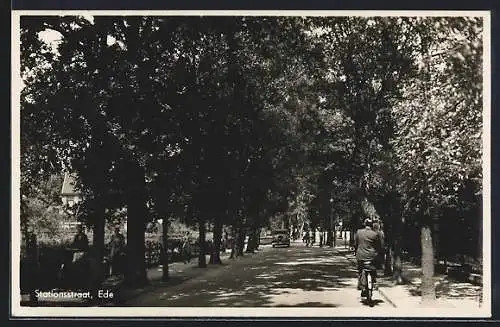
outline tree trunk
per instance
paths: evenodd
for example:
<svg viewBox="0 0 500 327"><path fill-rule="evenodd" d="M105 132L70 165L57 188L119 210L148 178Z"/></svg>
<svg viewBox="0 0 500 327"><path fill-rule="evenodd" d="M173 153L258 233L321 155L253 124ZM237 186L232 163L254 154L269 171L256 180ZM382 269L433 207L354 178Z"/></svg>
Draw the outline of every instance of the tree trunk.
<svg viewBox="0 0 500 327"><path fill-rule="evenodd" d="M126 283L132 287L142 287L148 283L145 260L145 238L146 218L148 215L148 210L146 206L146 197L144 171L140 166L133 164L132 169L128 170L130 181L129 188L127 194L127 242L128 268L125 277Z"/></svg>
<svg viewBox="0 0 500 327"><path fill-rule="evenodd" d="M349 231L349 247L354 246L355 231L354 228L351 228Z"/></svg>
<svg viewBox="0 0 500 327"><path fill-rule="evenodd" d="M256 245L255 250L259 250L260 242L261 228L258 228L256 232Z"/></svg>
<svg viewBox="0 0 500 327"><path fill-rule="evenodd" d="M256 231L255 229L251 229L249 235L247 247L245 252L248 253L254 253L254 252L256 248Z"/></svg>
<svg viewBox="0 0 500 327"><path fill-rule="evenodd" d="M478 218L479 218L477 224L477 235L478 235L476 256L481 266L483 265L483 212L482 201L479 201L480 205L479 209L480 207Z"/></svg>
<svg viewBox="0 0 500 327"><path fill-rule="evenodd" d="M259 218L258 213L256 213L249 230L249 235L247 247L245 252L248 253L254 253L257 248L258 237L259 229Z"/></svg>
<svg viewBox="0 0 500 327"><path fill-rule="evenodd" d="M330 246L331 248L334 244L334 239L333 241L334 237L333 232L330 226L327 232L327 240L326 245Z"/></svg>
<svg viewBox="0 0 500 327"><path fill-rule="evenodd" d="M169 281L168 252L168 218L164 217L162 220L162 252L161 256L162 260L162 281Z"/></svg>
<svg viewBox="0 0 500 327"><path fill-rule="evenodd" d="M404 283L404 281L402 277L402 270L401 249L401 235L396 234L395 237L394 241L393 258L393 279L395 280L398 285L400 285Z"/></svg>
<svg viewBox="0 0 500 327"><path fill-rule="evenodd" d="M284 229L288 229L290 228L290 224L289 224L290 222L288 217L287 216L283 216L282 221L282 228Z"/></svg>
<svg viewBox="0 0 500 327"><path fill-rule="evenodd" d="M206 258L206 239L205 234L206 230L205 227L205 222L203 219L199 224L199 254L198 267L202 268L206 268L207 267Z"/></svg>
<svg viewBox="0 0 500 327"><path fill-rule="evenodd" d="M135 198L128 199L127 216L127 246L128 268L125 275L126 283L132 287L139 287L147 284L147 278L145 260L145 223L144 218L147 213L147 208L145 207L145 203L141 203L141 201Z"/></svg>
<svg viewBox="0 0 500 327"><path fill-rule="evenodd" d="M214 246L212 250L209 262L211 264L222 264L220 257L221 246L222 230L223 227L221 222L217 220L216 220L214 225L214 229L213 238Z"/></svg>
<svg viewBox="0 0 500 327"><path fill-rule="evenodd" d="M234 230L234 234L232 248L231 258L236 258L244 255L243 251L244 245L245 236L243 228L242 223L240 220L235 227Z"/></svg>
<svg viewBox="0 0 500 327"><path fill-rule="evenodd" d="M334 249L336 247L336 243L337 235L336 227L334 224L333 229L333 245Z"/></svg>
<svg viewBox="0 0 500 327"><path fill-rule="evenodd" d="M37 299L37 295L35 290L37 289L37 279L39 272L39 258L38 243L36 235L25 230L25 237L26 255L25 262L27 263L27 267L25 268L27 272L26 276L21 275L21 289L25 289L29 291L29 301L30 305L36 305ZM21 272L23 271L21 267Z"/></svg>
<svg viewBox="0 0 500 327"><path fill-rule="evenodd" d="M394 220L391 215L388 218L389 223L387 224L385 229L384 252L384 276L392 276L393 272L392 261L392 250L394 246L394 232L393 224Z"/></svg>
<svg viewBox="0 0 500 327"><path fill-rule="evenodd" d="M239 256L243 256L244 254L244 249L246 234L242 227L239 233L239 237L237 246L237 251Z"/></svg>
<svg viewBox="0 0 500 327"><path fill-rule="evenodd" d="M386 244L385 247L385 252L384 271L384 276L390 276L393 274L392 263L392 251L391 249L393 245L391 244Z"/></svg>
<svg viewBox="0 0 500 327"><path fill-rule="evenodd" d="M238 232L237 231L233 231L231 232L232 236L230 243L231 249L230 259L234 259L237 257L237 253L236 249L237 247L236 245L238 236Z"/></svg>
<svg viewBox="0 0 500 327"><path fill-rule="evenodd" d="M299 231L299 236L298 234L299 239L301 239L304 231L304 222L301 222L300 228Z"/></svg>
<svg viewBox="0 0 500 327"><path fill-rule="evenodd" d="M251 234L251 238L249 238L249 242L247 246L247 252L255 253L254 252L258 249L259 235L260 235L259 228L255 227L257 228L254 228ZM250 247L250 251L249 252L249 247Z"/></svg>
<svg viewBox="0 0 500 327"><path fill-rule="evenodd" d="M435 301L436 297L434 281L434 253L432 235L430 226L428 224L424 224L421 229L421 236L422 258L422 282L421 286L422 298L422 303L431 303Z"/></svg>

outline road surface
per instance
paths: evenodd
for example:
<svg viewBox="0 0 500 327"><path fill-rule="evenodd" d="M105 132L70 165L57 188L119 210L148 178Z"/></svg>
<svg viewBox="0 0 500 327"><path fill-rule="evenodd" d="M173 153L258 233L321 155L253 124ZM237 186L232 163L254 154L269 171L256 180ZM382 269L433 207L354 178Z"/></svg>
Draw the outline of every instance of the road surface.
<svg viewBox="0 0 500 327"><path fill-rule="evenodd" d="M233 260L221 267L209 270L201 275L179 285L167 287L159 287L127 302L126 306L211 307L335 307L354 308L367 306L361 301L360 292L356 288L356 269L349 260L332 248L307 248L301 243L292 243L291 248L279 248L263 247L259 253L248 255L241 259ZM393 307L375 290L374 297L375 307Z"/></svg>

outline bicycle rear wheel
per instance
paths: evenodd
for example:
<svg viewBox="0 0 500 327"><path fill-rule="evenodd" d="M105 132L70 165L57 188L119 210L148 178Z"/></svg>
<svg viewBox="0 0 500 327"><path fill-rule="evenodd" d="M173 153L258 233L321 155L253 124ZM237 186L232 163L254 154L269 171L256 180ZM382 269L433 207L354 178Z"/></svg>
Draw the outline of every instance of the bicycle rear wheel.
<svg viewBox="0 0 500 327"><path fill-rule="evenodd" d="M372 276L370 272L368 271L366 271L367 290L367 300L371 302L372 301L373 289L373 285Z"/></svg>

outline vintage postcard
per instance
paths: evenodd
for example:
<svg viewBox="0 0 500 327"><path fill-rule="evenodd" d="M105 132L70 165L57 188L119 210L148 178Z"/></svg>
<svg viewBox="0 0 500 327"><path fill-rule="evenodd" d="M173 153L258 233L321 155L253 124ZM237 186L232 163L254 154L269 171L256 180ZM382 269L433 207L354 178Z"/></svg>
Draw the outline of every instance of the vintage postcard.
<svg viewBox="0 0 500 327"><path fill-rule="evenodd" d="M306 318L368 317L491 318L490 161L490 12L478 11L74 11L12 11L12 217L11 313L13 317L269 317Z"/></svg>

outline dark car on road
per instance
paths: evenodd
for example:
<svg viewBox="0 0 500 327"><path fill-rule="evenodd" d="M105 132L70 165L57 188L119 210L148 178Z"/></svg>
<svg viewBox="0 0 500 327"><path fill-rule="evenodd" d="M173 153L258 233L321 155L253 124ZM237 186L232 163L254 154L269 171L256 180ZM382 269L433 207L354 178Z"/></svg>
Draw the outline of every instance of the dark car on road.
<svg viewBox="0 0 500 327"><path fill-rule="evenodd" d="M287 229L277 229L272 231L272 247L280 246L284 246L289 247L290 245L290 231Z"/></svg>

